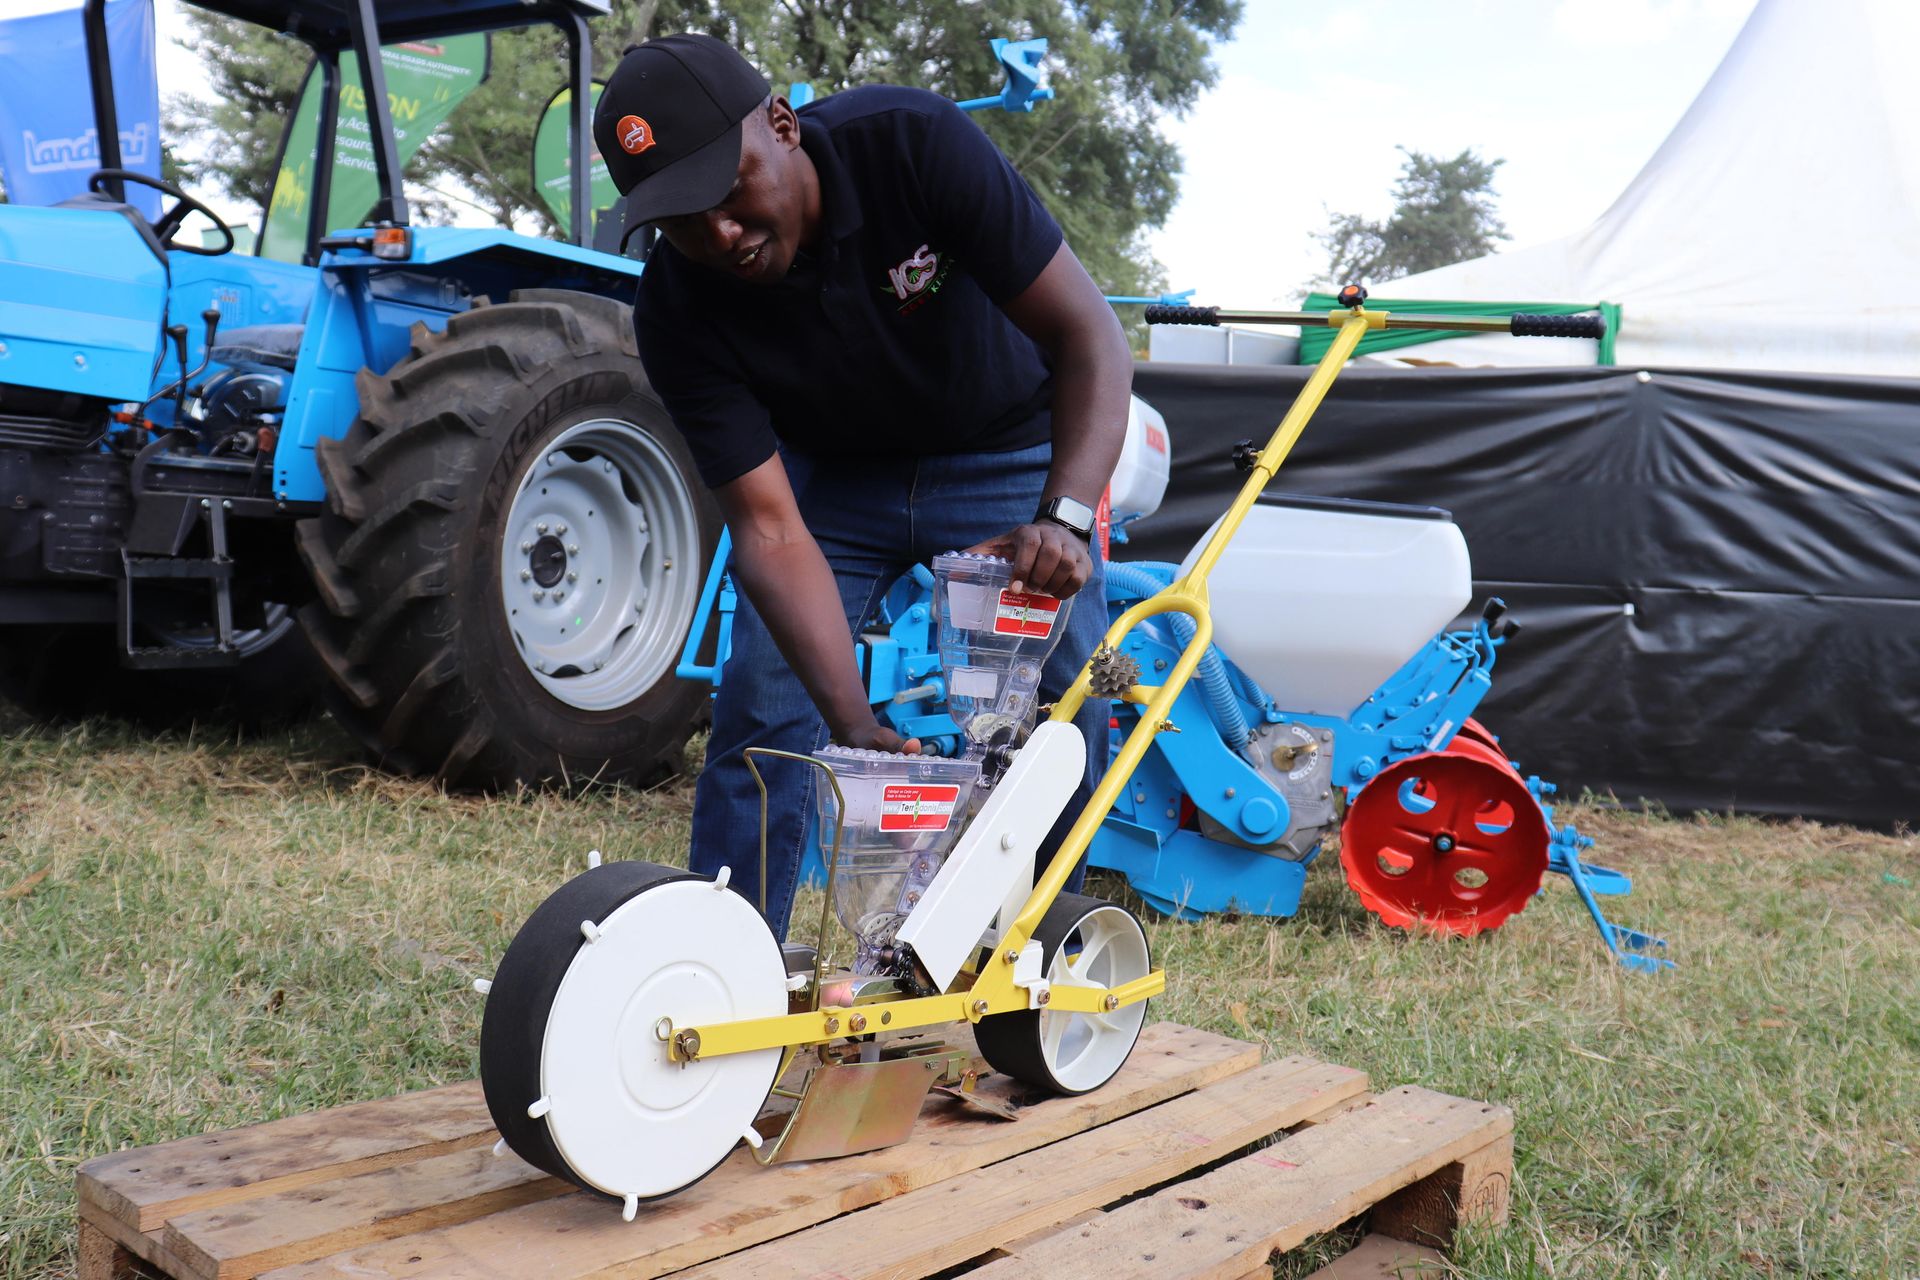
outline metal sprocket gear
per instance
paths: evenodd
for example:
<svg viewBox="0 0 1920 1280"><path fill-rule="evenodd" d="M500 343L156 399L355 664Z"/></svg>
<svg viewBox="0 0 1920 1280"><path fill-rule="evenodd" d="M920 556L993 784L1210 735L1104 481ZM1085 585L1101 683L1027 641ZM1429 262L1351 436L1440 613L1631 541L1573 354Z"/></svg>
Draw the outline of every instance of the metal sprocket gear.
<svg viewBox="0 0 1920 1280"><path fill-rule="evenodd" d="M1139 681L1141 670L1137 660L1104 645L1094 651L1090 663L1089 689L1097 697L1110 698L1119 697Z"/></svg>

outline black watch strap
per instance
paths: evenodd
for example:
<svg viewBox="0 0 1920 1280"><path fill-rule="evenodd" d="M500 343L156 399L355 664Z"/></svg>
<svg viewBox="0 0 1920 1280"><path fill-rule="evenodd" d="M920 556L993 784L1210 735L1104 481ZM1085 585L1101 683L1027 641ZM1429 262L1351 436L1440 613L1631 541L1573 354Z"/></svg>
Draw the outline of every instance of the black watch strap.
<svg viewBox="0 0 1920 1280"><path fill-rule="evenodd" d="M1091 541L1095 514L1092 508L1074 498L1062 496L1050 499L1042 503L1035 517L1036 521L1047 521L1064 527L1084 540Z"/></svg>

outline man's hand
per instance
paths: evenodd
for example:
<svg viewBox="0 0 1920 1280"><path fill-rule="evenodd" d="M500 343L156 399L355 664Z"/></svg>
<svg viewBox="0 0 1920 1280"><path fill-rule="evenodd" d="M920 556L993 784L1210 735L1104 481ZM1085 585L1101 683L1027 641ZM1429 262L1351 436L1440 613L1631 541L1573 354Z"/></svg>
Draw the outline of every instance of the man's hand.
<svg viewBox="0 0 1920 1280"><path fill-rule="evenodd" d="M1012 562L1012 590L1031 591L1064 599L1075 595L1092 577L1092 560L1088 544L1065 527L1049 522L1028 523L967 549L971 553L1001 556Z"/></svg>
<svg viewBox="0 0 1920 1280"><path fill-rule="evenodd" d="M845 730L834 729L831 734L832 741L840 745L853 748L903 754L921 754L921 744L918 738L904 740L895 731L882 725L876 720L869 720L864 724Z"/></svg>

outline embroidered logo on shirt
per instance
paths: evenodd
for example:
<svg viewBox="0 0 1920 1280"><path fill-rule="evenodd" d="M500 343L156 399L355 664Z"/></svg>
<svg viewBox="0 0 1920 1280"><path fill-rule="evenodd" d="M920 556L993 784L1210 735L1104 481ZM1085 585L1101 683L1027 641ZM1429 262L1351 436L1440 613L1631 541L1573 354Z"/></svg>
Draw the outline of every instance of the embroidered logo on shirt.
<svg viewBox="0 0 1920 1280"><path fill-rule="evenodd" d="M922 244L907 258L889 270L888 274L893 292L899 300L904 301L925 289L935 278L939 265L939 254L930 252L928 244Z"/></svg>
<svg viewBox="0 0 1920 1280"><path fill-rule="evenodd" d="M887 282L881 289L898 299L897 309L901 315L910 315L941 291L948 281L953 269L952 255L931 251L929 245L923 243L908 257L887 270Z"/></svg>

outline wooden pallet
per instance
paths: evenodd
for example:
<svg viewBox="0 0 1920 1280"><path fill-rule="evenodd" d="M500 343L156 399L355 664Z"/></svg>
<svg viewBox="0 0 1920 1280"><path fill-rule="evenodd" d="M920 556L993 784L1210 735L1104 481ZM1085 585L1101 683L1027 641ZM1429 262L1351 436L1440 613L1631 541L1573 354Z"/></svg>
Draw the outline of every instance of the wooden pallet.
<svg viewBox="0 0 1920 1280"><path fill-rule="evenodd" d="M1269 1256L1366 1213L1379 1235L1325 1276L1382 1275L1447 1243L1465 1218L1504 1219L1511 1168L1511 1113L1411 1087L1371 1094L1364 1073L1298 1056L1261 1063L1256 1046L1163 1022L1149 1027L1122 1073L1093 1095L1031 1100L1011 1123L937 1097L929 1101L912 1139L894 1148L844 1159L759 1168L743 1149L695 1188L643 1208L631 1225L613 1208L492 1149L495 1138L477 1083L454 1085L100 1157L82 1165L78 1180L80 1280L364 1277L815 1277L920 1277L967 1267L982 1280L1022 1277L1237 1277L1266 1275ZM981 1090L1025 1102L1009 1080L988 1076Z"/></svg>

